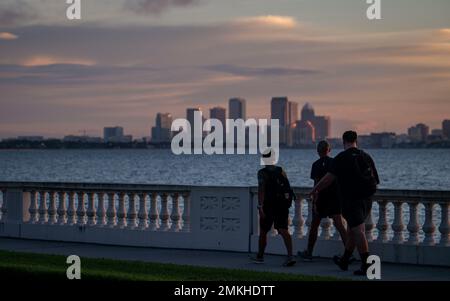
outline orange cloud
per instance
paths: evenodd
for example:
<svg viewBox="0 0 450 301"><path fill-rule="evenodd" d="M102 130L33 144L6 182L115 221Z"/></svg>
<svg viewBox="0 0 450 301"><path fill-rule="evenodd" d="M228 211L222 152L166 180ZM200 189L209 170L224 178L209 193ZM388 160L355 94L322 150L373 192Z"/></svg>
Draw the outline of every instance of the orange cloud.
<svg viewBox="0 0 450 301"><path fill-rule="evenodd" d="M33 56L35 57L28 58L21 62L21 65L28 67L44 66L58 64L68 64L81 65L90 66L95 65L95 62L88 60L84 59L70 58L61 58L46 56Z"/></svg>
<svg viewBox="0 0 450 301"><path fill-rule="evenodd" d="M262 16L250 17L242 18L237 20L238 23L249 24L253 24L266 26L286 29L290 29L295 28L298 24L296 20L292 17L288 16L266 15L268 16Z"/></svg>
<svg viewBox="0 0 450 301"><path fill-rule="evenodd" d="M8 32L0 32L0 40L14 40L18 38L18 36Z"/></svg>

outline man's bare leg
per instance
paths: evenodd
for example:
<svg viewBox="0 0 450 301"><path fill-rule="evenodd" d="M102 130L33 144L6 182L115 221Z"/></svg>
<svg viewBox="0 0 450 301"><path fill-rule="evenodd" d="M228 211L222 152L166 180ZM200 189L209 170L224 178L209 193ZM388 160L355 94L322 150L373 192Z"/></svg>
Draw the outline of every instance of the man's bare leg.
<svg viewBox="0 0 450 301"><path fill-rule="evenodd" d="M263 258L264 256L265 250L267 243L267 232L265 232L261 230L260 232L259 239L259 245L257 257L259 258Z"/></svg>
<svg viewBox="0 0 450 301"><path fill-rule="evenodd" d="M314 216L312 221L308 236L308 241L307 252L310 254L308 255L312 255L315 244L317 240L318 234L318 229L320 225L321 219L320 217L316 216Z"/></svg>
<svg viewBox="0 0 450 301"><path fill-rule="evenodd" d="M334 215L333 217L332 215L333 222L335 227L339 233L342 241L344 245L345 248L346 244L346 243L348 239L348 233L346 227L344 226L343 219L341 215Z"/></svg>
<svg viewBox="0 0 450 301"><path fill-rule="evenodd" d="M287 229L278 229L279 234L281 235L284 241L287 251L289 257L292 257L293 253L293 249L292 240L291 236Z"/></svg>

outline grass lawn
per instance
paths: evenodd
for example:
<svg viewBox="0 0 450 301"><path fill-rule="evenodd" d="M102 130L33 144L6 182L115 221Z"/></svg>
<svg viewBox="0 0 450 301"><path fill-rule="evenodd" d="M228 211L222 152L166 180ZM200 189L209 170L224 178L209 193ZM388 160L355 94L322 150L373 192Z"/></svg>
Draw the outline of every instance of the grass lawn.
<svg viewBox="0 0 450 301"><path fill-rule="evenodd" d="M141 262L135 261L123 261L107 259L97 259L81 258L81 275L82 279L91 280L114 280L137 281L310 281L339 280L331 277L320 277L278 273L248 271L244 270L196 267L179 265ZM66 279L66 270L68 266L65 256L0 251L0 274L2 277L15 278L23 280L42 279L62 280Z"/></svg>

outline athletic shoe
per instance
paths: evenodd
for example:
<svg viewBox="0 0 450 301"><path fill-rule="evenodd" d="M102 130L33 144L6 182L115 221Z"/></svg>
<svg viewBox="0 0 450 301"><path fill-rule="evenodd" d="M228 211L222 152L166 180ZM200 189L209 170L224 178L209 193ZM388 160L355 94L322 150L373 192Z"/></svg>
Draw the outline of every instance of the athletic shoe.
<svg viewBox="0 0 450 301"><path fill-rule="evenodd" d="M341 270L346 271L348 270L349 261L347 260L342 259L342 257L336 256L334 256L333 259L333 261Z"/></svg>
<svg viewBox="0 0 450 301"><path fill-rule="evenodd" d="M306 250L302 251L303 252L299 251L298 253L299 257L300 257L305 261L312 261L313 257L311 253L310 253Z"/></svg>
<svg viewBox="0 0 450 301"><path fill-rule="evenodd" d="M365 276L367 275L367 271L369 266L368 264L364 264L362 265L361 265L360 269L357 270L352 273L356 276Z"/></svg>
<svg viewBox="0 0 450 301"><path fill-rule="evenodd" d="M293 256L288 256L286 260L283 264L284 267L291 267L295 265L296 263L296 261Z"/></svg>
<svg viewBox="0 0 450 301"><path fill-rule="evenodd" d="M254 256L250 257L250 258L253 263L260 264L264 264L264 262L265 262L263 257Z"/></svg>

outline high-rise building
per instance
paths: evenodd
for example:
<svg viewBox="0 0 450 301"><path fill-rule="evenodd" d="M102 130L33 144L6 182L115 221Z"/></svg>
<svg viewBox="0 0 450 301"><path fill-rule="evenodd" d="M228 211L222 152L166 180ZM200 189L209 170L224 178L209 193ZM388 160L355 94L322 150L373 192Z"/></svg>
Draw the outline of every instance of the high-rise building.
<svg viewBox="0 0 450 301"><path fill-rule="evenodd" d="M408 129L408 135L413 142L425 142L430 131L429 127L427 125L420 123Z"/></svg>
<svg viewBox="0 0 450 301"><path fill-rule="evenodd" d="M191 129L191 136L193 140L194 138L194 134L196 134L196 132L194 132L194 127L195 122L194 117L195 112L199 112L202 113L202 112L201 108L188 108L186 112L187 112L187 116L186 118L189 123L190 123ZM203 129L203 124L205 119L202 115L201 126ZM200 137L204 137L205 135L205 134L202 130L202 136Z"/></svg>
<svg viewBox="0 0 450 301"><path fill-rule="evenodd" d="M449 139L450 139L450 120L444 120L442 123L443 136Z"/></svg>
<svg viewBox="0 0 450 301"><path fill-rule="evenodd" d="M313 144L315 141L315 129L313 125L310 121L306 121L300 120L302 121L297 121L295 127L293 131L293 145L300 146L304 146Z"/></svg>
<svg viewBox="0 0 450 301"><path fill-rule="evenodd" d="M222 107L215 107L210 109L210 118L213 119L217 119L221 121L224 126L225 126L226 120L226 109Z"/></svg>
<svg viewBox="0 0 450 301"><path fill-rule="evenodd" d="M232 120L241 119L246 120L246 100L242 98L231 98L229 101L229 119L234 119Z"/></svg>
<svg viewBox="0 0 450 301"><path fill-rule="evenodd" d="M299 120L299 116L298 103L296 102L289 101L288 103L289 109L288 107L289 112L289 116L288 121L289 125L293 125L294 124Z"/></svg>
<svg viewBox="0 0 450 301"><path fill-rule="evenodd" d="M105 142L108 142L112 140L116 140L119 139L124 136L124 131L123 127L117 126L115 127L105 127L103 133L103 138Z"/></svg>
<svg viewBox="0 0 450 301"><path fill-rule="evenodd" d="M301 121L310 121L315 129L315 140L324 140L330 137L331 127L331 122L329 116L316 116L314 109L310 103L306 103L302 109L301 114Z"/></svg>
<svg viewBox="0 0 450 301"><path fill-rule="evenodd" d="M281 127L285 127L288 125L289 117L288 112L289 107L288 102L289 102L287 97L273 97L271 103L271 118L274 119L278 119L279 121L280 129Z"/></svg>
<svg viewBox="0 0 450 301"><path fill-rule="evenodd" d="M152 142L155 143L169 143L171 140L172 136L171 127L173 119L171 114L169 113L158 113L156 119L156 126L152 128Z"/></svg>

